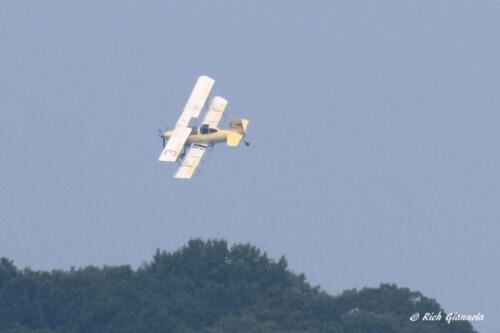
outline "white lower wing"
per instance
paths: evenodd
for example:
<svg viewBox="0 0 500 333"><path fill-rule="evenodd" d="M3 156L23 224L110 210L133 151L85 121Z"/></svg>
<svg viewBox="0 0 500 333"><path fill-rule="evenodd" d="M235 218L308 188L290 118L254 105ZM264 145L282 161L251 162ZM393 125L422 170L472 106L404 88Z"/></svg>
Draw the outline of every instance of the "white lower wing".
<svg viewBox="0 0 500 333"><path fill-rule="evenodd" d="M207 124L214 128L217 127L218 124L222 116L227 104L227 100L221 97L218 97L218 96L211 99L208 104L208 111L203 121L203 124Z"/></svg>
<svg viewBox="0 0 500 333"><path fill-rule="evenodd" d="M176 161L179 154L187 140L193 128L185 127L176 127L172 135L169 139L159 158L159 161L170 162Z"/></svg>
<svg viewBox="0 0 500 333"><path fill-rule="evenodd" d="M215 81L207 76L200 76L198 79L185 107L175 127L188 127L190 122L192 118L197 118L201 112L204 106Z"/></svg>
<svg viewBox="0 0 500 333"><path fill-rule="evenodd" d="M200 163L202 157L206 149L206 145L193 144L182 161L181 165L178 170L174 177L177 178L182 178L187 179L191 178L196 169Z"/></svg>

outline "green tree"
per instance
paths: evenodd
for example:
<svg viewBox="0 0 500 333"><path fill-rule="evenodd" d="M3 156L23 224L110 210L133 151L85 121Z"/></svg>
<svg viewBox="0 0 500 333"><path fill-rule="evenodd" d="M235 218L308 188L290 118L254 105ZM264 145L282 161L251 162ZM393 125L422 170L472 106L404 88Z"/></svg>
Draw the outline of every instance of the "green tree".
<svg viewBox="0 0 500 333"><path fill-rule="evenodd" d="M13 262L5 258L0 258L0 333L121 333L144 332L217 333L221 332L262 333L305 333L362 333L393 332L404 333L427 332L434 333L474 333L469 322L460 322L449 325L445 322L411 322L408 317L415 312L444 312L437 302L417 292L391 284L382 284L377 288L350 289L335 297L308 284L304 275L290 272L285 256L275 261L250 244L237 244L229 247L226 241L193 239L177 251L170 252L157 250L150 262L133 271L129 265L97 268L92 266L64 271L42 272L16 268Z"/></svg>

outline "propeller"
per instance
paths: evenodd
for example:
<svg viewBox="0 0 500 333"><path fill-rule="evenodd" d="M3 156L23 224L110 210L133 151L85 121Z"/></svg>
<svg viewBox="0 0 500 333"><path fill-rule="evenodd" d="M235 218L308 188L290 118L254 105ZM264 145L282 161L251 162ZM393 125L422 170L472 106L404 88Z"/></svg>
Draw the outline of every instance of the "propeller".
<svg viewBox="0 0 500 333"><path fill-rule="evenodd" d="M163 131L160 129L158 129L159 135L160 138L161 136L162 140L162 145L164 149L166 144L166 140L164 136L165 135L163 135L166 130L164 131Z"/></svg>

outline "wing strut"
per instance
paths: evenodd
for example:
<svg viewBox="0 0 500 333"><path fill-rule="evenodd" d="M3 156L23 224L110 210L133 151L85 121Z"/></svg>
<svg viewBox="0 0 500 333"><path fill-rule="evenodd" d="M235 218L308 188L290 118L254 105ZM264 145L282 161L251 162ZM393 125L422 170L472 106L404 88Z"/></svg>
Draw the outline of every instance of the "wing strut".
<svg viewBox="0 0 500 333"><path fill-rule="evenodd" d="M201 160L207 147L206 145L196 144L192 144L190 148L186 155L182 161L180 166L174 177L179 178L187 179L191 178L200 163Z"/></svg>

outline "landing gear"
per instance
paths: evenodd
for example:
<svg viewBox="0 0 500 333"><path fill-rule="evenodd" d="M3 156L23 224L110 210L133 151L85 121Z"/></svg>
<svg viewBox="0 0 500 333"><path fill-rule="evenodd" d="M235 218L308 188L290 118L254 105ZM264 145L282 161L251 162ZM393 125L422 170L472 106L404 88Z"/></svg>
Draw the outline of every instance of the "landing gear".
<svg viewBox="0 0 500 333"><path fill-rule="evenodd" d="M182 151L179 155L179 156L181 159L185 159L184 158L186 154L186 147L187 147L185 144Z"/></svg>

